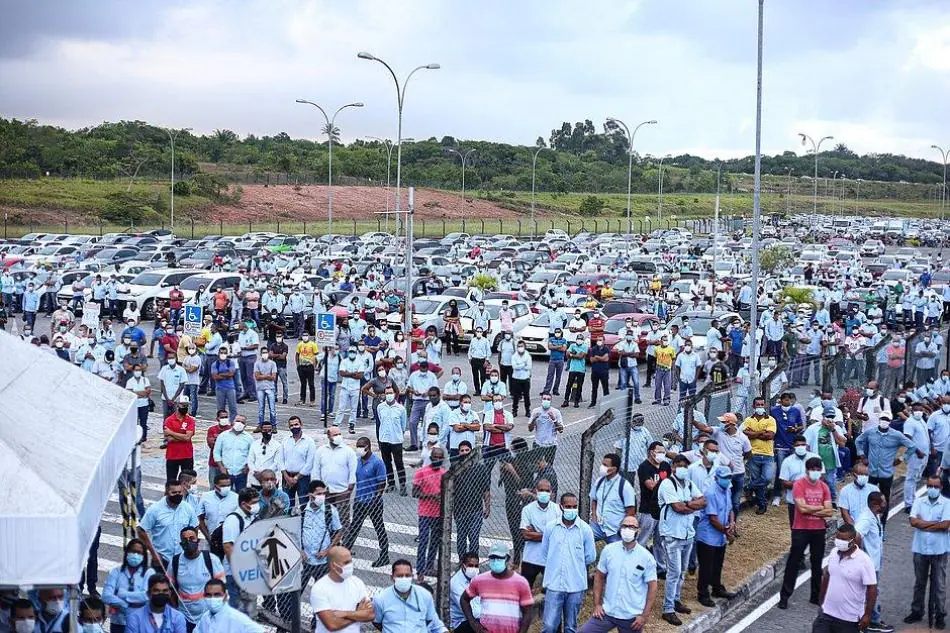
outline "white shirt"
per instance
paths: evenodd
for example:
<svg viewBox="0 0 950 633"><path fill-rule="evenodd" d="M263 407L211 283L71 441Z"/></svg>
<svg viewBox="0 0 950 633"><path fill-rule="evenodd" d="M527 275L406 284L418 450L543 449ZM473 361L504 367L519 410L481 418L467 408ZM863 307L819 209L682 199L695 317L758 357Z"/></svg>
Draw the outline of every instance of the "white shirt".
<svg viewBox="0 0 950 633"><path fill-rule="evenodd" d="M350 485L355 485L358 458L354 450L350 447L345 445L337 447L332 447L328 445L322 445L315 452L311 476L314 480L318 479L327 484L328 492L333 493L345 492Z"/></svg>
<svg viewBox="0 0 950 633"><path fill-rule="evenodd" d="M272 470L278 477L283 469L281 443L272 436L266 446L266 450L262 439L256 440L251 446L248 456L248 485L260 486L261 484L253 474L255 471Z"/></svg>
<svg viewBox="0 0 950 633"><path fill-rule="evenodd" d="M247 616L226 604L218 614L212 614L208 611L204 613L194 629L199 633L263 633L263 627L252 620Z"/></svg>
<svg viewBox="0 0 950 633"><path fill-rule="evenodd" d="M315 633L331 633L324 625L317 614L322 611L331 610L338 610L353 611L363 599L370 597L367 588L361 579L355 576L346 579L341 582L336 582L327 575L313 584L310 594L310 604L316 620ZM360 633L360 623L354 622L341 629L336 633Z"/></svg>

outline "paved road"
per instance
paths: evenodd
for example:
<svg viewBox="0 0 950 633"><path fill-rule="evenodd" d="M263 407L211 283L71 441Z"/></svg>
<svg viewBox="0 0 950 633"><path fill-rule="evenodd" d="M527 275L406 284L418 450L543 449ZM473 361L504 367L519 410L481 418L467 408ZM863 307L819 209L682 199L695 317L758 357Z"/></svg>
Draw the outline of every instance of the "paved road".
<svg viewBox="0 0 950 633"><path fill-rule="evenodd" d="M925 626L903 624L902 620L910 611L909 606L912 598L914 575L910 547L912 532L906 515L899 509L888 521L883 567L879 580L884 620L901 631L914 631L927 630ZM781 580L774 582L760 594L760 598L747 605L729 618L716 626L714 630L729 633L753 632L758 633L803 633L811 631L812 624L818 612L818 607L808 603L808 588L803 573L787 610L779 610L775 605Z"/></svg>

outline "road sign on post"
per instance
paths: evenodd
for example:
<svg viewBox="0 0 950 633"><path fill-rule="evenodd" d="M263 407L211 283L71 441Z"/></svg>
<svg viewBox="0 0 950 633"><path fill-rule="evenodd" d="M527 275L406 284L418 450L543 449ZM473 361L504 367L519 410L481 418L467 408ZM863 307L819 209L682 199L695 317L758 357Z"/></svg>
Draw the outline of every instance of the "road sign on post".
<svg viewBox="0 0 950 633"><path fill-rule="evenodd" d="M100 323L101 305L95 302L90 301L83 304L83 314L81 322L83 324L93 328L98 328Z"/></svg>
<svg viewBox="0 0 950 633"><path fill-rule="evenodd" d="M328 312L326 313L318 313L316 320L316 341L317 345L323 347L329 345L335 345L337 337L336 324L336 315Z"/></svg>
<svg viewBox="0 0 950 633"><path fill-rule="evenodd" d="M184 334L193 337L199 336L201 331L203 316L203 307L192 304L184 304Z"/></svg>
<svg viewBox="0 0 950 633"><path fill-rule="evenodd" d="M257 595L267 595L284 593L300 590L303 557L300 549L301 531L301 522L299 517L284 517L257 521L246 528L235 542L230 561L233 575L238 585L246 592Z"/></svg>

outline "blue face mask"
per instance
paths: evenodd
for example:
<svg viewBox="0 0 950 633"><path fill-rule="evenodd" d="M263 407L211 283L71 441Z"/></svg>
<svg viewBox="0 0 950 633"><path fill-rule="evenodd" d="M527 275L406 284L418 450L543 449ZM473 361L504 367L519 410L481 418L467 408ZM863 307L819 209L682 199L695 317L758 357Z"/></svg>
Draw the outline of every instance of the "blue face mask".
<svg viewBox="0 0 950 633"><path fill-rule="evenodd" d="M551 497L551 493L547 491L539 491L537 494L537 499L539 503L544 504L549 503Z"/></svg>
<svg viewBox="0 0 950 633"><path fill-rule="evenodd" d="M144 557L143 555L135 552L131 552L126 555L126 561L129 566L133 567L137 567L143 563Z"/></svg>
<svg viewBox="0 0 950 633"><path fill-rule="evenodd" d="M940 487L927 487L927 494L928 498L932 500L936 500L940 495Z"/></svg>
<svg viewBox="0 0 950 633"><path fill-rule="evenodd" d="M412 583L412 577L399 577L394 579L394 586L397 591L401 593L407 593L411 589Z"/></svg>
<svg viewBox="0 0 950 633"><path fill-rule="evenodd" d="M731 483L731 479L729 478L718 478L717 481L718 484L721 488L726 489L730 487Z"/></svg>
<svg viewBox="0 0 950 633"><path fill-rule="evenodd" d="M489 566L492 573L497 574L502 574L506 571L507 567L507 561L504 559L497 558L493 558L489 560Z"/></svg>
<svg viewBox="0 0 950 633"><path fill-rule="evenodd" d="M203 599L211 614L215 614L221 611L225 604L225 600L223 596L221 597L207 597Z"/></svg>
<svg viewBox="0 0 950 633"><path fill-rule="evenodd" d="M568 521L573 521L577 519L578 513L578 509L574 508L567 509L563 509L562 514L563 518Z"/></svg>

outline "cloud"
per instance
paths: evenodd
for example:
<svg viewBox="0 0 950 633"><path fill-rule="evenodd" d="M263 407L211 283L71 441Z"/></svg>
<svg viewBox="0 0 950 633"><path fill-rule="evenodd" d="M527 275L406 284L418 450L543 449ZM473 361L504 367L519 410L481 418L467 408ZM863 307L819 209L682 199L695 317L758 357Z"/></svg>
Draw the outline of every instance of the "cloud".
<svg viewBox="0 0 950 633"><path fill-rule="evenodd" d="M416 72L406 90L403 124L404 136L492 140L528 144L566 121L592 120L599 128L608 115L635 122L656 117L660 123L638 134L637 151L657 155L691 152L710 157L748 156L754 149L756 4L741 0L691 0L680 5L646 0L598 0L582 4L565 0L463 3L417 0L395 3L385 0L201 0L183 1L61 0L50 3L10 0L0 32L0 114L77 127L108 120L137 119L208 132L221 127L247 133L316 137L320 126L317 111L293 103L296 98L310 99L332 109L344 103L363 100L365 108L343 112L338 120L345 141L369 135L393 138L396 134L396 90L384 66L355 58L364 49L387 60L402 80L414 66L439 61L442 70ZM950 124L950 77L950 18L938 0L876 2L804 0L766 3L763 152L801 151L794 133L831 134L858 152L892 152L931 157L929 147Z"/></svg>

